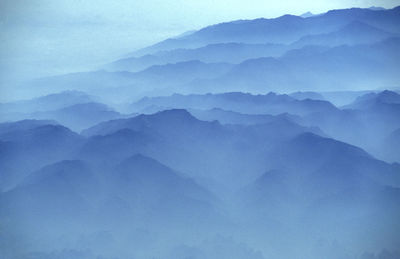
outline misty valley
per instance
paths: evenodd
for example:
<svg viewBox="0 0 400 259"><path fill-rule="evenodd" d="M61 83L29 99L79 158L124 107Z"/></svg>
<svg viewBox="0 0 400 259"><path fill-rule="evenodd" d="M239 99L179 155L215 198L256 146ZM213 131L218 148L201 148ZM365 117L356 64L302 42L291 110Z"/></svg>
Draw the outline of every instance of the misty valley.
<svg viewBox="0 0 400 259"><path fill-rule="evenodd" d="M88 71L36 78L12 86L18 99L0 102L0 258L25 259L301 259L400 259L400 6L392 9L341 9L317 15L298 16L286 15L273 19L238 20L214 25L160 42Z"/></svg>

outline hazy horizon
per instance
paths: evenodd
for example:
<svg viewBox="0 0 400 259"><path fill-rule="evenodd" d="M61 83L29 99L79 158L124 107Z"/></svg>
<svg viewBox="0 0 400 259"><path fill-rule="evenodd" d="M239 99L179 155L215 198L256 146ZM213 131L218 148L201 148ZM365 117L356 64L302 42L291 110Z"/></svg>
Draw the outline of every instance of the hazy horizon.
<svg viewBox="0 0 400 259"><path fill-rule="evenodd" d="M309 11L313 13L322 13L332 9L339 9L355 7L366 8L373 6L392 8L400 4L400 0L380 1L301 1L269 2L257 0L243 2L239 1L229 2L225 0L196 2L178 0L165 2L156 0L139 3L125 0L115 1L111 3L87 1L59 1L55 2L42 0L37 2L3 0L0 4L2 39L0 46L0 66L2 70L0 83L4 85L17 79L30 78L88 70L116 59L130 52L191 30L196 30L213 24L243 19L268 18L275 18L286 14L299 15Z"/></svg>

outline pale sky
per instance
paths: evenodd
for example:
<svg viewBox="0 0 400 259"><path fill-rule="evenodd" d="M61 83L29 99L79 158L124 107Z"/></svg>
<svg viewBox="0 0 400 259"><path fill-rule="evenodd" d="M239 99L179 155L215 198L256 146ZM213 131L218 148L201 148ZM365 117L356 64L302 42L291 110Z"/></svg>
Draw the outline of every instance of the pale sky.
<svg viewBox="0 0 400 259"><path fill-rule="evenodd" d="M287 14L299 15L308 11L315 13L324 12L331 9L378 6L389 8L400 5L400 0L287 0L283 1L259 0L167 0L144 0L140 1L120 0L0 0L0 76L4 78L14 76L23 72L30 76L34 75L38 76L63 73L85 69L110 61L126 53L175 35L216 23L240 19L252 19L262 17L271 18Z"/></svg>

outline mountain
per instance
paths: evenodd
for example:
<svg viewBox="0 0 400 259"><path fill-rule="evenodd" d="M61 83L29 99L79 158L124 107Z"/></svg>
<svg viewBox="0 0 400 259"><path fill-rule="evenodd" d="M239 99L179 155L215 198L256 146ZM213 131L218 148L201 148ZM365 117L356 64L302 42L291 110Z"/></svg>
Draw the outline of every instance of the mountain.
<svg viewBox="0 0 400 259"><path fill-rule="evenodd" d="M351 103L358 97L368 93L374 92L375 91L367 90L362 91L364 90L359 91L355 90L351 90L347 91L337 91L321 92L320 94L328 101L329 101L338 107L343 107L341 106L347 105Z"/></svg>
<svg viewBox="0 0 400 259"><path fill-rule="evenodd" d="M168 221L174 220L176 224L188 220L184 215L180 216L181 212L185 214L190 213L192 217L190 221L195 220L193 217L197 217L196 221L207 219L200 219L206 215L207 211L210 213L212 209L211 204L215 202L215 198L205 189L189 178L180 175L164 165L151 158L139 154L130 157L121 162L110 177L114 179L114 183L124 199L126 199L132 207L138 209L143 213L147 214L147 220L163 221L159 216L157 212L162 212L164 218ZM143 206L148 208L140 209Z"/></svg>
<svg viewBox="0 0 400 259"><path fill-rule="evenodd" d="M211 44L203 47L192 49L177 49L166 51L162 51L140 57L132 57L119 60L105 66L105 69L113 71L131 71L133 72L145 69L154 65L164 65L170 63L175 63L196 60L207 63L240 63L247 59L271 56L280 56L287 50L287 46L279 44L255 44L235 43L225 43Z"/></svg>
<svg viewBox="0 0 400 259"><path fill-rule="evenodd" d="M399 20L399 7L388 10L382 10L378 11L367 9L354 8L350 9L333 10L321 15L306 18L290 15L286 15L273 19L269 19L241 20L213 25L194 32L189 35L175 39L171 38L151 46L135 52L133 56L140 56L157 52L163 50L169 50L183 48L197 48L211 44L220 43L236 42L247 43L282 43L289 44L307 35L327 33L339 30L342 27L354 21L359 21L383 30L394 33L400 32L397 25Z"/></svg>
<svg viewBox="0 0 400 259"><path fill-rule="evenodd" d="M388 199L400 200L398 188L400 183L399 167L377 160L359 148L331 139L322 137L309 133L302 133L274 150L270 159L274 163L269 165L274 169L268 171L242 190L239 195L244 199L244 205L248 208L241 210L244 214L255 209L261 214L254 213L252 217L260 220L264 217L272 217L279 221L290 222L297 217L303 219L308 218L317 225L325 216L327 221L335 220L329 213L338 217L353 218L357 213L355 209L341 210L355 205L365 217L374 217L376 213L380 213L379 208L371 206L369 199L375 195L390 210L397 206L386 200L388 195L394 195ZM393 194L385 193L391 188L397 188ZM310 206L315 206L320 202L321 207L310 210ZM324 209L330 212L319 211Z"/></svg>
<svg viewBox="0 0 400 259"><path fill-rule="evenodd" d="M28 100L19 101L11 103L0 104L0 110L1 120L5 122L10 121L37 120L52 120L78 131L98 123L102 121L121 117L121 115L105 105L94 101L92 101L98 99L83 92L75 91L64 91L66 92L56 93Z"/></svg>
<svg viewBox="0 0 400 259"><path fill-rule="evenodd" d="M97 98L87 95L86 93L79 91L66 91L57 93L44 96L28 100L19 101L10 103L4 103L0 104L0 109L2 113L28 113L60 109L69 106L77 104L84 103L92 102Z"/></svg>
<svg viewBox="0 0 400 259"><path fill-rule="evenodd" d="M239 42L253 44L258 44L267 42L277 44L288 43L294 40L304 33L304 25L301 17L286 15L275 19L266 19L262 18L253 20L241 20L213 25L199 30L187 36L176 39L171 38L151 46L138 51L134 53L134 56L140 56L164 50L169 50L183 48L197 48L212 44L220 43Z"/></svg>
<svg viewBox="0 0 400 259"><path fill-rule="evenodd" d="M145 132L140 132L124 127L121 122L120 127L113 125L114 129L115 130L107 129L107 123L102 123L95 127L97 130L90 129L82 133L86 134L89 132L93 132L95 136L90 137L84 144L79 151L76 157L83 158L87 161L96 164L100 164L110 166L115 165L133 154L140 153L145 153L149 144L152 143L152 138L150 134ZM102 131L109 133L106 135L96 135L96 130L100 131L100 127Z"/></svg>
<svg viewBox="0 0 400 259"><path fill-rule="evenodd" d="M41 138L29 132L44 126L39 123L22 123L24 130L15 130L16 125L6 125L1 136L0 154L12 154L12 150L24 144L18 152L27 152L20 160L10 157L16 163L28 163L27 154L33 158L39 169L33 167L23 168L17 181L0 194L0 206L5 209L0 215L2 220L24 221L35 234L44 226L51 226L51 230L40 240L49 241L60 233L67 221L71 236L111 229L117 241L126 237L127 230L135 238L144 235L130 232L139 229L159 233L153 240L163 240L173 229L193 241L189 234L197 229L202 237L211 231L222 233L232 233L232 222L241 228L240 234L263 236L262 242L272 239L279 243L288 238L281 231L290 229L288 243L299 243L303 247L321 237L336 238L343 235L343 231L335 228L341 224L351 230L346 243L356 238L354 219L363 227L373 222L383 222L375 225L374 234L380 236L389 230L389 224L398 214L398 189L400 185L399 166L381 161L359 148L328 137L316 128L302 126L296 123L321 110L323 114L340 114L351 111L332 108L328 102L311 100L299 101L287 95L254 95L239 93L213 94L147 98L142 101L158 100L169 104L220 105L241 110L275 106L284 109L312 104L316 106L303 116L246 114L217 109L206 111L195 110L199 115L209 116L208 121L201 121L186 110L178 109L167 110L152 114L103 122L83 132L84 138L59 125L46 126L61 134L56 139L57 147L65 152L60 157L54 156L58 149L49 147L45 138L56 134L47 129ZM328 222L330 227L326 234L313 235ZM240 122L237 124L222 124L212 121L214 117L223 120ZM372 239L358 241L360 246L376 240ZM35 150L28 148L33 138ZM274 246L277 254L283 246ZM102 250L96 246L90 246L97 251ZM39 157L40 151L47 160ZM177 236L173 241L182 242ZM22 233L30 237L30 231Z"/></svg>
<svg viewBox="0 0 400 259"><path fill-rule="evenodd" d="M388 104L388 105L392 104L396 106L396 105L400 104L400 94L397 93L393 91L386 90L381 92L376 93L374 92L363 95L359 97L352 103L348 105L344 106L344 108L353 109L366 109L373 108L373 106L380 105Z"/></svg>
<svg viewBox="0 0 400 259"><path fill-rule="evenodd" d="M284 145L278 148L281 152L285 152L285 155L278 154L276 155L295 163L288 163L285 167L290 169L293 164L293 168L301 171L305 170L307 172L312 171L331 159L335 160L338 162L345 157L352 156L360 158L372 158L363 150L354 146L328 138L321 137L311 133L303 133L290 140ZM304 163L298 164L295 161L304 161Z"/></svg>
<svg viewBox="0 0 400 259"><path fill-rule="evenodd" d="M309 133L303 133L292 138L269 153L268 162L269 167L258 177L236 193L236 210L239 218L251 228L248 233L262 233L266 235L268 229L272 232L291 231L290 235L281 236L274 235L269 239L274 245L274 249L270 254L279 254L285 257L300 253L307 243L316 236L322 237L321 228L330 233L329 236L341 237L344 244L354 239L361 233L366 234L368 227L381 218L386 218L385 223L375 225L374 234L382 237L393 227L391 223L400 213L398 202L400 198L399 179L399 167L377 160L359 148L328 138ZM357 241L356 247L365 247L369 241L384 247L389 239L381 240L368 236ZM300 245L294 246L296 251L286 251L286 245L281 245L282 242ZM327 249L336 257L339 250L333 249ZM312 252L313 256L324 252L318 250ZM348 253L352 253L350 247Z"/></svg>
<svg viewBox="0 0 400 259"><path fill-rule="evenodd" d="M49 187L56 188L58 184L68 184L72 185L76 188L83 185L85 189L87 184L94 183L93 173L89 167L85 162L77 160L63 160L65 161L58 162L54 164L48 165L37 171L29 175L19 186L24 186L36 184L45 184Z"/></svg>
<svg viewBox="0 0 400 259"><path fill-rule="evenodd" d="M60 137L75 138L79 138L78 135L62 125L54 124L52 122L48 123L48 121L27 120L23 121L7 123L1 123L0 128L3 128L2 133L0 137L2 141L9 141L16 142L24 144L30 144L35 145L40 143L40 142L44 143L49 142L55 140Z"/></svg>
<svg viewBox="0 0 400 259"><path fill-rule="evenodd" d="M189 109L188 111L195 117L200 120L209 121L213 121L217 120L222 124L237 124L246 125L263 124L270 123L276 120L280 120L282 118L292 121L298 122L301 120L299 117L285 113L281 114L275 116L267 114L245 114L237 112L229 111L224 110L219 108L215 108L208 110L203 110Z"/></svg>
<svg viewBox="0 0 400 259"><path fill-rule="evenodd" d="M154 65L160 65L195 60L210 63L226 62L231 63L239 63L249 59L264 57L278 57L287 51L310 45L335 46L346 44L354 45L361 44L370 44L390 38L398 36L399 31L396 25L399 19L398 8L387 10L365 9L352 8L352 9L335 10L319 15L306 14L300 17L287 15L273 19L240 20L213 25L180 37L172 38L130 54L125 58L106 65L105 69L113 71L139 71Z"/></svg>
<svg viewBox="0 0 400 259"><path fill-rule="evenodd" d="M248 114L216 108L208 109L209 110L187 108L187 111L195 117L200 120L207 121L218 121L222 124L236 124L247 125L262 124L269 123L275 120L284 119L282 118L301 124L301 120L300 116L293 115L286 113L279 114L274 116L269 114ZM140 110L141 113L146 114L151 114L166 110L172 109L171 107L167 107L152 105Z"/></svg>
<svg viewBox="0 0 400 259"><path fill-rule="evenodd" d="M301 14L300 17L304 18L308 18L316 15L314 15L314 14L308 11L308 12Z"/></svg>
<svg viewBox="0 0 400 259"><path fill-rule="evenodd" d="M318 100L325 100L324 96L322 94L315 92L303 92L300 91L296 92L289 94L289 96L299 100L311 99Z"/></svg>
<svg viewBox="0 0 400 259"><path fill-rule="evenodd" d="M0 157L1 173L2 183L1 188L6 189L11 187L18 183L30 172L40 168L46 164L70 157L76 148L78 148L83 142L83 138L77 134L62 126L49 122L32 120L34 121L25 121L10 123L4 123L0 124L1 133L0 138L1 153L6 155Z"/></svg>
<svg viewBox="0 0 400 259"><path fill-rule="evenodd" d="M332 46L347 45L355 45L360 44L375 43L386 39L391 38L396 36L396 34L390 33L359 21L354 21L341 28L337 31L332 32L323 34L312 35L308 35L301 38L297 41L293 43L294 47L298 48L310 45Z"/></svg>
<svg viewBox="0 0 400 259"><path fill-rule="evenodd" d="M181 84L189 82L197 78L213 78L225 73L231 68L231 64L221 63L212 63L208 64L195 60L190 60L192 61L181 62L173 64L160 65L156 65L134 74L135 80L139 82L154 83L156 82L162 84Z"/></svg>
<svg viewBox="0 0 400 259"><path fill-rule="evenodd" d="M220 149L225 149L227 139L232 135L231 131L222 127L218 122L207 122L198 120L185 110L174 109L163 111L149 115L140 115L132 118L115 120L101 123L82 132L83 135L90 137L87 143L83 148L80 156L93 158L98 163L103 163L102 157L109 157L103 162L117 163L134 152L150 156L167 165L180 171L186 172L190 174L191 170L199 171L201 168L186 167L182 167L182 163L187 165L198 156L200 152L208 147L213 151L213 148ZM186 145L191 142L192 149Z"/></svg>
<svg viewBox="0 0 400 259"><path fill-rule="evenodd" d="M400 114L400 95L395 92L386 90L381 92L375 93L370 93L362 96L356 99L353 103L343 108L358 110L361 112L360 117L367 121L371 126L376 127L380 126L383 131L375 131L380 133L381 136L385 136L391 131L397 129L400 124L400 120L398 115Z"/></svg>
<svg viewBox="0 0 400 259"><path fill-rule="evenodd" d="M224 182L228 174L233 174L237 176L229 180L229 186L223 187L229 189L233 186L240 185L257 175L265 165L261 158L265 152L282 141L299 133L309 131L322 134L317 128L309 128L301 126L294 122L289 115L271 116L271 119L253 124L241 123L241 125L222 125L216 121L202 121L197 119L185 110L174 109L147 115L140 115L132 118L115 120L99 124L82 132L86 136L90 137L81 150L79 156L98 164L116 164L134 152L153 157L165 165L186 173L197 180L204 181L206 186L212 188ZM252 118L245 115L233 114L247 120ZM246 174L239 173L243 170L247 170ZM248 150L244 155L243 149Z"/></svg>
<svg viewBox="0 0 400 259"><path fill-rule="evenodd" d="M195 225L211 226L223 223L221 220L222 216L218 211L217 200L211 193L191 179L176 172L153 159L137 154L126 159L115 167L93 168L86 162L78 160L66 160L48 165L32 173L18 186L0 195L0 204L5 210L0 213L2 219L24 222L26 227L22 232L30 238L34 238L36 231L46 226L52 226L43 239L54 237L68 225L68 234L87 233L94 231L104 231L103 228L113 227L113 235L121 235L129 225L128 229L142 228L149 224L151 231L162 228L169 231L176 228L182 229L191 229ZM37 245L36 241L31 243Z"/></svg>
<svg viewBox="0 0 400 259"><path fill-rule="evenodd" d="M103 68L108 71L125 71L136 72L141 71L152 66L157 65L167 64L172 62L165 61L161 58L153 54L152 55L148 54L140 57L126 57L115 61L109 64L106 64Z"/></svg>
<svg viewBox="0 0 400 259"><path fill-rule="evenodd" d="M307 14L302 17L287 15L272 19L241 20L217 24L183 34L130 54L98 70L39 78L16 86L15 90L26 95L47 96L0 105L0 116L5 123L0 123L0 253L8 258L216 258L220 259L265 258L302 258L319 259L396 257L400 241L400 170L399 152L400 126L400 94L392 89L399 83L400 6L389 10L378 8L334 10L318 15ZM121 114L110 107L124 109L129 115Z"/></svg>
<svg viewBox="0 0 400 259"><path fill-rule="evenodd" d="M15 188L5 193L1 198L2 207L7 208L8 216L22 218L30 227L41 226L46 222L54 227L56 222L69 222L70 224L78 222L80 217L87 216L90 205L87 200L87 198L94 195L94 190L96 185L96 181L89 169L82 161L62 161L55 164L47 166L33 173L22 183Z"/></svg>
<svg viewBox="0 0 400 259"><path fill-rule="evenodd" d="M66 75L38 80L24 86L50 92L50 89L83 89L101 97L110 103L123 102L146 96L168 95L174 93L200 93L198 94L237 91L259 93L264 93L270 91L289 92L298 91L323 91L360 90L368 84L368 88L390 87L396 84L398 80L397 72L399 47L399 38L389 38L382 41L371 44L344 45L332 47L322 46L306 46L299 49L290 50L280 57L259 57L252 59L248 59L238 64L220 63L206 63L196 60L160 65L155 65L138 72L112 72L100 71ZM369 74L368 80L362 75Z"/></svg>
<svg viewBox="0 0 400 259"><path fill-rule="evenodd" d="M382 142L381 151L384 155L385 158L389 161L400 163L399 147L400 143L400 129L396 129L387 136Z"/></svg>
<svg viewBox="0 0 400 259"><path fill-rule="evenodd" d="M230 89L244 89L247 91L258 92L266 89L273 90L279 86L280 91L307 90L317 91L333 89L359 89L359 85L394 85L397 80L397 74L393 68L398 66L396 59L396 50L400 44L398 44L399 39L396 38L369 45L340 46L331 48L324 48L312 46L290 51L280 58L263 58L248 60L232 68L230 72L217 79L209 81L202 81L197 84L193 84L192 87L202 87L207 91L222 85L228 85ZM369 74L368 79L363 79L363 74Z"/></svg>
<svg viewBox="0 0 400 259"><path fill-rule="evenodd" d="M342 191L352 190L356 191L369 186L369 184L376 185L390 186L397 188L400 186L400 180L399 167L394 164L389 164L376 159L361 149L343 142L309 133L302 133L277 148L272 155L273 162L272 167L296 174L296 176L287 176L286 180L298 182L289 190L304 192L303 195L312 195L313 199L336 194ZM306 185L311 182L313 185Z"/></svg>
<svg viewBox="0 0 400 259"><path fill-rule="evenodd" d="M1 136L14 133L14 132L31 130L32 129L42 126L49 125L57 125L58 123L54 121L48 120L20 120L22 121L0 123L0 136Z"/></svg>
<svg viewBox="0 0 400 259"><path fill-rule="evenodd" d="M385 140L392 132L400 127L400 122L399 118L400 110L398 100L399 95L395 92L385 90L381 92L373 92L365 94L357 98L354 102L349 105L344 106L341 110L337 110L333 112L317 112L303 117L303 121L304 125L319 127L322 131L336 139L361 147L378 158L387 161L392 161L393 157L382 149L384 145Z"/></svg>
<svg viewBox="0 0 400 259"><path fill-rule="evenodd" d="M377 11L388 10L385 8L381 7L377 6L379 7L375 6L372 6L368 8L371 10Z"/></svg>
<svg viewBox="0 0 400 259"><path fill-rule="evenodd" d="M83 90L89 93L97 96L101 96L103 100L109 103L120 103L136 97L137 96L142 97L145 95L166 92L169 94L175 89L180 88L180 86L198 78L201 79L211 79L219 76L225 73L230 69L232 65L225 63L205 63L194 60L183 62L171 64L155 65L135 73L125 71L109 72L104 70L69 74L43 78L28 82L21 86L28 91L28 89L35 89L36 94L41 93L46 94L51 92L69 89L78 90Z"/></svg>
<svg viewBox="0 0 400 259"><path fill-rule="evenodd" d="M335 91L352 89L353 91L362 89L361 85L368 85L373 88L384 85L388 86L395 85L398 79L398 74L395 69L398 65L397 54L399 38L391 38L378 43L355 45L350 46L344 45L330 48L321 46L309 46L289 51L284 55L278 58L265 57L247 60L234 66L226 73L217 78L211 79L198 79L176 89L176 92L189 93L224 92L235 91L262 93L269 91L289 92L298 91ZM368 80L362 75L369 74Z"/></svg>
<svg viewBox="0 0 400 259"><path fill-rule="evenodd" d="M77 131L80 131L86 128L90 127L103 121L106 121L123 117L120 113L114 111L109 107L103 104L99 103L90 103L85 103L77 104L63 108L58 110L51 110L42 112L38 112L24 115L31 118L40 119L51 119L57 121L66 126Z"/></svg>
<svg viewBox="0 0 400 259"><path fill-rule="evenodd" d="M234 92L229 93L196 95L185 95L175 94L171 96L161 97L143 98L137 102L133 103L131 107L132 111L140 111L148 107L164 107L186 109L195 109L206 110L216 108L247 114L278 114L287 112L291 114L298 115L306 114L314 111L329 110L335 110L336 108L331 104L329 102L317 100L297 100L287 95L281 95L273 93L272 92L264 95L253 95L248 93Z"/></svg>
<svg viewBox="0 0 400 259"><path fill-rule="evenodd" d="M132 87L133 84L132 73L126 72L108 72L104 70L97 70L99 71L94 71L73 73L40 78L21 84L19 87L27 93L34 91L35 95L47 95L51 93L63 91L84 91L90 95L101 96L103 100L110 100L111 104L115 100L115 96L113 96L114 89L118 87L122 88L128 86ZM83 103L92 102L98 101L90 99ZM66 106L68 106L79 103L74 103Z"/></svg>
<svg viewBox="0 0 400 259"><path fill-rule="evenodd" d="M304 18L288 15L272 19L241 20L213 25L177 38L172 38L142 50L134 55L105 66L105 70L76 73L38 79L21 85L19 88L26 93L34 91L35 95L51 93L55 91L74 90L85 91L93 95L100 96L109 103L124 102L145 96L168 95L174 93L197 93L239 91L248 91L258 93L264 93L268 91L290 92L297 91L330 91L368 89L393 87L398 81L398 74L396 68L398 64L398 34L399 8L378 11L374 10L351 8L353 9L333 10L321 15ZM365 74L370 75L367 80Z"/></svg>
<svg viewBox="0 0 400 259"><path fill-rule="evenodd" d="M176 123L185 122L180 127L191 126L193 122L193 124L204 125L206 124L197 120L189 113L185 110L181 109L177 109L173 110L168 110L159 112L155 114L149 115L139 115L131 118L114 120L102 123L101 123L82 132L82 134L87 136L100 135L104 135L112 133L122 129L130 129L136 131L143 131L151 129L158 130L156 131L168 130L168 131L177 126Z"/></svg>

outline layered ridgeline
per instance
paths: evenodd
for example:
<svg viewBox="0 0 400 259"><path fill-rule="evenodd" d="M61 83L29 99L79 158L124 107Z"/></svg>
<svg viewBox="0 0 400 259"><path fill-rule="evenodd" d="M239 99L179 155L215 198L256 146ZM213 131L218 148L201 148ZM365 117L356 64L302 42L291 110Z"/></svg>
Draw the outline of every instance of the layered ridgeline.
<svg viewBox="0 0 400 259"><path fill-rule="evenodd" d="M121 114L102 102L99 98L89 95L81 91L63 91L63 92L51 94L37 98L5 103L0 103L0 121L11 121L27 119L48 120L54 120L76 131L80 131L86 128L94 125L102 121L120 118L127 116Z"/></svg>
<svg viewBox="0 0 400 259"><path fill-rule="evenodd" d="M28 83L23 93L46 93L71 89L82 90L107 98L111 101L127 101L131 98L152 95L179 93L196 93L238 91L248 91L262 93L273 91L281 92L296 91L324 91L386 89L396 87L399 80L400 29L398 25L400 21L400 7L389 9L357 9L334 10L323 14L304 18L299 16L287 15L273 19L242 20L217 24L174 38L169 39L129 54L125 57L102 67L97 71L70 74L38 79Z"/></svg>
<svg viewBox="0 0 400 259"><path fill-rule="evenodd" d="M92 112L91 121L102 121L78 134L53 119L64 119L49 111L89 103L97 98L74 92L62 93L25 101L16 106L13 102L6 105L10 111L16 107L21 113L39 103L42 110L29 116L48 114L53 120L25 120L0 124L0 192L1 252L8 258L150 258L258 258L368 258L376 256L397 256L400 208L400 166L397 154L400 123L399 93L388 91L363 94L345 107L337 107L325 100L317 100L303 97L325 98L317 93L274 94L258 95L233 93L198 95L178 95L144 98L129 105L130 114L113 119ZM79 119L82 112L78 109L67 109ZM76 126L83 129L86 123L78 120Z"/></svg>
<svg viewBox="0 0 400 259"><path fill-rule="evenodd" d="M136 258L195 259L280 259L293 258L316 259L382 259L400 257L400 96L397 88L399 83L400 9L372 8L337 10L318 15L306 14L301 17L287 15L274 19L243 20L214 25L170 39L132 53L95 71L41 78L21 86L23 100L0 104L0 257L16 259Z"/></svg>

